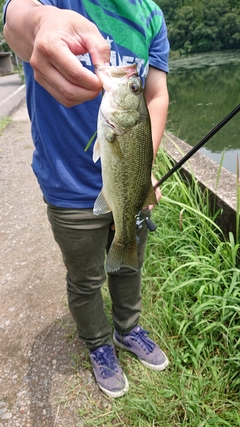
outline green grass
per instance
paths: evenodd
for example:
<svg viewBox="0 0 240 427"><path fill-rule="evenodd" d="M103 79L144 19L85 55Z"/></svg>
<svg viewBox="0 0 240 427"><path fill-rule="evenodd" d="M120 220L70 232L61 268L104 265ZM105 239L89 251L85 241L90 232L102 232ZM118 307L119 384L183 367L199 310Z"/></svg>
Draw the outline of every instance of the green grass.
<svg viewBox="0 0 240 427"><path fill-rule="evenodd" d="M12 120L11 117L7 116L4 116L0 121L0 136L2 136L3 132L7 126L11 123Z"/></svg>
<svg viewBox="0 0 240 427"><path fill-rule="evenodd" d="M141 320L142 326L151 331L151 335L162 347L169 357L170 365L164 372L155 372L147 370L132 356L122 350L118 353L121 363L130 383L130 390L124 397L114 400L105 398L105 405L94 401L79 385L74 387L86 401L78 411L80 421L78 426L88 426L175 427L239 427L240 421L240 271L237 265L239 248L239 241L232 234L227 241L214 221L219 213L211 215L207 192L202 193L196 181L186 185L177 173L173 175L161 188L163 196L159 205L153 212L153 220L158 226L157 230L149 235L143 274L143 310ZM170 166L169 161L164 153L160 152L156 166L160 178ZM104 295L106 309L110 317L111 303L105 286Z"/></svg>

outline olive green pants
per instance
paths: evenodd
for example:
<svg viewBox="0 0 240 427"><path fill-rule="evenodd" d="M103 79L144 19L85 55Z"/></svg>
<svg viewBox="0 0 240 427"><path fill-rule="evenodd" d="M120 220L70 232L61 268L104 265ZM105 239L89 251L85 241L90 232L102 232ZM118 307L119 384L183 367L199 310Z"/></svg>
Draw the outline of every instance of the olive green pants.
<svg viewBox="0 0 240 427"><path fill-rule="evenodd" d="M111 227L113 220L111 213L97 216L93 215L92 209L73 209L59 208L48 204L47 209L48 216L55 239L61 250L67 270L67 290L69 307L77 326L79 338L84 341L90 350L112 342L112 331L104 310L104 304L101 291L102 286L106 280L106 275L104 266L105 257L114 235ZM108 285L112 303L112 313L113 325L119 333L128 333L138 322L141 309L141 268L138 272L127 268L123 268L118 271L108 275ZM144 220L143 226L136 231L140 239L138 245L139 265L142 266L148 230ZM149 211L144 209L143 217L149 215Z"/></svg>

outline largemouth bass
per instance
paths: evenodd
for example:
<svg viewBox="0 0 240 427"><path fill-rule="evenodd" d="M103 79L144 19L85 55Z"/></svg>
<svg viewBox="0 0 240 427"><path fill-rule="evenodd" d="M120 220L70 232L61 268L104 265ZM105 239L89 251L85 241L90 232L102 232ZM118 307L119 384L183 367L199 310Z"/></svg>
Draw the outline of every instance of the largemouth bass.
<svg viewBox="0 0 240 427"><path fill-rule="evenodd" d="M150 118L146 104L140 78L137 72L136 64L127 66L110 66L100 67L95 71L103 84L105 90L99 110L96 142L94 146L93 159L96 163L100 156L101 162L103 186L101 191L95 202L93 211L95 215L103 214L112 211L115 227L115 235L106 260L106 272L113 272L118 270L122 267L127 267L137 271L139 267L138 262L136 234L136 216L143 207L157 204L155 193L151 181L151 176L153 153Z"/></svg>

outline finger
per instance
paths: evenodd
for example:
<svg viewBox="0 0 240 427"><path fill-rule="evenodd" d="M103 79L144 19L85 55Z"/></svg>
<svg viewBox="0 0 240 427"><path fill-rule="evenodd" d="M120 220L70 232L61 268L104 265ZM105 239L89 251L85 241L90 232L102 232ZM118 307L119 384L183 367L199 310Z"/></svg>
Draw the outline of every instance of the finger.
<svg viewBox="0 0 240 427"><path fill-rule="evenodd" d="M99 90L99 85L101 84L98 77L91 71L83 66L77 56L78 55L89 54L91 57L93 66L108 65L110 58L110 48L106 41L101 37L103 41L102 45L97 44L97 49L96 46L96 42L92 43L93 35L91 37L85 44L85 39L80 42L68 38L67 42L63 40L52 40L46 43L46 40L35 43L33 54L30 61L31 64L34 69L41 71L46 75L46 70L44 66L44 62L51 64L55 68L69 81L86 89Z"/></svg>
<svg viewBox="0 0 240 427"><path fill-rule="evenodd" d="M76 78L72 77L74 73L64 76L62 66L60 71L44 57L44 59L35 61L35 59L31 60L31 64L34 69L34 79L47 90L54 98L67 107L71 107L75 105L94 98L99 94L102 89L102 84L96 75L86 68L83 67L77 59L76 65L78 69L76 76ZM68 65L68 73L70 68Z"/></svg>
<svg viewBox="0 0 240 427"><path fill-rule="evenodd" d="M162 196L162 194L160 188L158 187L155 191L157 201L159 202Z"/></svg>
<svg viewBox="0 0 240 427"><path fill-rule="evenodd" d="M86 89L95 91L101 89L102 85L97 75L93 73L90 69L83 67L79 59L68 50L68 48L63 48L61 54L61 58L52 58L51 61L52 66L61 73L64 78L75 85L77 85Z"/></svg>
<svg viewBox="0 0 240 427"><path fill-rule="evenodd" d="M55 78L56 80L56 75L51 68L56 70L69 82L89 90L97 91L101 89L101 83L98 78L93 72L86 68L84 68L79 60L69 49L64 43L58 43L53 52L51 48L46 50L46 47L37 45L33 52L30 62L31 65L35 71L36 78L39 78L41 74L47 77L49 84L56 85Z"/></svg>
<svg viewBox="0 0 240 427"><path fill-rule="evenodd" d="M161 191L159 187L158 186L155 190L155 193L157 202L159 202L162 196L162 195ZM157 182L158 182L154 175L152 174L151 178L152 182L153 187ZM152 210L153 209L155 205L149 205L148 208L150 210Z"/></svg>
<svg viewBox="0 0 240 427"><path fill-rule="evenodd" d="M157 202L159 202L162 196L162 194L159 188L158 187L155 191ZM148 209L151 210L157 205L150 205L149 204Z"/></svg>
<svg viewBox="0 0 240 427"><path fill-rule="evenodd" d="M95 48L90 51L91 59L92 57L92 62L95 68L97 68L103 66L109 66L110 64L110 47L108 46L106 47L105 45L104 50L100 51L98 51L100 50Z"/></svg>
<svg viewBox="0 0 240 427"><path fill-rule="evenodd" d="M161 191L159 187L159 185L155 190L155 192L157 200L158 202L161 199L162 195ZM153 187L156 186L154 185L158 183L158 182L154 175L152 173L151 178L151 179Z"/></svg>
<svg viewBox="0 0 240 427"><path fill-rule="evenodd" d="M109 43L105 40L99 31L96 26L88 21L88 25L85 27L86 31L83 35L82 39L81 44L90 55L91 56L94 67L104 66L110 64L110 47Z"/></svg>
<svg viewBox="0 0 240 427"><path fill-rule="evenodd" d="M52 78L50 78L48 73L48 79L43 75L37 72L34 73L34 76L37 82L45 88L56 100L62 104L67 107L71 107L75 105L80 104L85 101L94 99L101 91L101 85L99 90L89 90L84 88L80 86L75 85L68 81L56 70L52 69L51 74Z"/></svg>

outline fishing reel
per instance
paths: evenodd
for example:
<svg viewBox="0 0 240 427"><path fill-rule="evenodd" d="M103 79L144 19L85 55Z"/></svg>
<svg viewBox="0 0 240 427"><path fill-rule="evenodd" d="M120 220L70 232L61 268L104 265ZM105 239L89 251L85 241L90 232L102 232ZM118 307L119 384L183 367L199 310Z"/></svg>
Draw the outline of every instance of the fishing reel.
<svg viewBox="0 0 240 427"><path fill-rule="evenodd" d="M141 218L141 211L137 213L136 220L136 229L142 228L143 223L146 222L146 224L149 230L150 231L152 232L156 230L157 226L157 225L154 224L152 220L148 217Z"/></svg>

